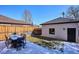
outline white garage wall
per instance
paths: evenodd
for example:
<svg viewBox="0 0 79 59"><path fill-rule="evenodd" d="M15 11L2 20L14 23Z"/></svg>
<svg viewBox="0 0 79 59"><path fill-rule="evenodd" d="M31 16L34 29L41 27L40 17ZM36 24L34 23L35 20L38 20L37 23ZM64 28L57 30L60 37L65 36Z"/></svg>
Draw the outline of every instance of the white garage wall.
<svg viewBox="0 0 79 59"><path fill-rule="evenodd" d="M68 23L70 24L66 23L68 24L59 24L47 25L43 25L42 28L42 36L51 37L52 38L56 38L60 39L67 40L67 28L76 28L76 38L78 41L78 24L76 23ZM55 35L51 34L49 34L49 28L55 28ZM65 29L66 30L63 29L64 27Z"/></svg>

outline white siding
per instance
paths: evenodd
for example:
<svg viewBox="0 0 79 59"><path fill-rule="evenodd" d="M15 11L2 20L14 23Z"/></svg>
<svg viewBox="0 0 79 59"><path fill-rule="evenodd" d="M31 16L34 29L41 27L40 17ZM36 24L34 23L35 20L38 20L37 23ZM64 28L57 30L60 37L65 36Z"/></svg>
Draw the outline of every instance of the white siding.
<svg viewBox="0 0 79 59"><path fill-rule="evenodd" d="M78 36L78 24L76 23L70 23L68 24L59 24L47 25L43 25L42 28L42 36L50 37L55 38L66 40L67 40L67 28L76 28L76 41L79 41ZM49 28L55 28L55 35L51 34L49 34ZM65 29L65 30L64 31L64 29Z"/></svg>

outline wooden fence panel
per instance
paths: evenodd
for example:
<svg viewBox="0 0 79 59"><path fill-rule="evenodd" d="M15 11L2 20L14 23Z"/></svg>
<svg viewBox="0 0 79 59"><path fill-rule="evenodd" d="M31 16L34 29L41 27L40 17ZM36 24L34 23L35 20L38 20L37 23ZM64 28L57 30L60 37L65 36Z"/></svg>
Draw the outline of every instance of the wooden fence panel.
<svg viewBox="0 0 79 59"><path fill-rule="evenodd" d="M33 31L34 27L32 26L12 26L8 25L10 26L6 25L0 25L0 40L5 40L5 35L7 35L7 36L11 33L15 32L20 33L29 31Z"/></svg>

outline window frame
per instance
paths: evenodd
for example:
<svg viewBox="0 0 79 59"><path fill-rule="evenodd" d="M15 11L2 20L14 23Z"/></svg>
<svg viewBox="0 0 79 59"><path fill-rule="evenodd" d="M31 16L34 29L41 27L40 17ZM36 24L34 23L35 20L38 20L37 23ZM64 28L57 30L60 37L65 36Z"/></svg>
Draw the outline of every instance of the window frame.
<svg viewBox="0 0 79 59"><path fill-rule="evenodd" d="M51 34L55 35L55 28L49 28L49 34Z"/></svg>

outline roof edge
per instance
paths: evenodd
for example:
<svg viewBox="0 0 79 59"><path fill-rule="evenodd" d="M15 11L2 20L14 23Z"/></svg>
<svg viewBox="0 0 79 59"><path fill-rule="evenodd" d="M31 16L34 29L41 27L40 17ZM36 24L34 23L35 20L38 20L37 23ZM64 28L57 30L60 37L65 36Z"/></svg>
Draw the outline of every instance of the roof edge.
<svg viewBox="0 0 79 59"><path fill-rule="evenodd" d="M65 22L53 23L41 24L39 25L46 25L57 24L61 24L72 23L79 23L79 21L74 21L72 22Z"/></svg>

